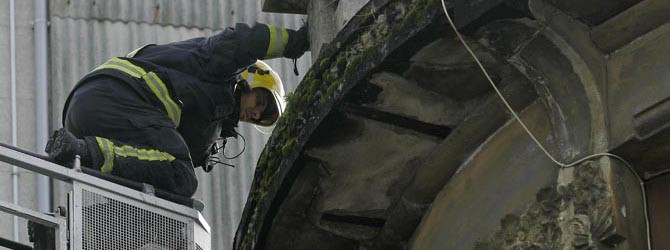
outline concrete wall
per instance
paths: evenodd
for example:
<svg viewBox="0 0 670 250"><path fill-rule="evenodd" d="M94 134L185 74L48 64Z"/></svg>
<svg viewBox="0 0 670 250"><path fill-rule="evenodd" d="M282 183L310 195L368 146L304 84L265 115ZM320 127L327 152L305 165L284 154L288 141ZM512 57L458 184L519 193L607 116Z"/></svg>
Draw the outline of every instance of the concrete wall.
<svg viewBox="0 0 670 250"><path fill-rule="evenodd" d="M336 35L346 24L368 1L364 0L346 1L320 0L309 1L307 8L309 14L308 19L310 26L310 44L312 52L312 60L315 60L318 56L324 43L328 43L334 39Z"/></svg>

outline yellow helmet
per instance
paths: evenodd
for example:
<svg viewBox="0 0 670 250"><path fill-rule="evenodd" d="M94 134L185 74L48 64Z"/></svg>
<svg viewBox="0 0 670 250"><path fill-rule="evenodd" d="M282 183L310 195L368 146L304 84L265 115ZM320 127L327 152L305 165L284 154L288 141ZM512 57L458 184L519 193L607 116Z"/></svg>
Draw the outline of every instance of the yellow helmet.
<svg viewBox="0 0 670 250"><path fill-rule="evenodd" d="M284 92L282 81L277 73L265 63L259 60L257 60L255 64L250 66L241 73L241 77L248 82L250 90L256 88L262 88L270 92L275 102L268 102L268 105L257 123L254 123L255 128L261 132L266 134L270 134L284 111L285 107Z"/></svg>

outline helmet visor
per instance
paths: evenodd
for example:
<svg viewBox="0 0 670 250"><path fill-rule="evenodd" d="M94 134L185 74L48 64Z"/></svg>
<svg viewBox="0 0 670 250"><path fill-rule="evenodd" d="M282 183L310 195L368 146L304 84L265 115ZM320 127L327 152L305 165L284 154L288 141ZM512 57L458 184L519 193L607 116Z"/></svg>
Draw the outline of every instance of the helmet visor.
<svg viewBox="0 0 670 250"><path fill-rule="evenodd" d="M258 125L267 126L269 126L275 123L279 117L279 111L277 105L278 105L274 97L271 92L264 89L266 94L265 96L267 99L267 105L264 111L262 112L258 121Z"/></svg>

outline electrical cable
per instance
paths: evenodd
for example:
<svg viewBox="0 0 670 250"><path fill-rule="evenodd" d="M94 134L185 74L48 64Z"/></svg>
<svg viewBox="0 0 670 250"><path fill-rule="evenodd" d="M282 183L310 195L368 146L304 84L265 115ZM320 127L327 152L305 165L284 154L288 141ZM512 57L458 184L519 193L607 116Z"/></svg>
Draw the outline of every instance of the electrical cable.
<svg viewBox="0 0 670 250"><path fill-rule="evenodd" d="M222 156L223 155L225 159L234 159L238 157L245 151L246 147L246 141L244 137L239 132L235 131L235 132L238 136L242 138L243 144L243 148L239 153L232 157L227 157L225 154L225 152L222 152ZM225 145L220 148L219 149L220 149L226 146ZM216 150L218 151L218 149Z"/></svg>
<svg viewBox="0 0 670 250"><path fill-rule="evenodd" d="M220 164L225 165L230 167L235 168L235 165L233 164L228 163L221 161L222 160L218 157L216 156L212 156L208 158L207 163L210 164Z"/></svg>
<svg viewBox="0 0 670 250"><path fill-rule="evenodd" d="M245 151L246 147L246 139L239 132L235 131L235 132L238 136L242 138L243 144L243 149L238 153L235 156L229 157L225 155L225 147L227 139L223 139L224 142L222 146L214 145L213 146L213 154L210 155L207 159L207 163L208 165L215 164L220 164L235 168L235 165L230 163L224 162L223 162L221 158L217 156L215 156L220 150L224 149L221 153L222 157L226 159L231 160L237 158Z"/></svg>
<svg viewBox="0 0 670 250"><path fill-rule="evenodd" d="M639 181L642 193L643 206L647 235L647 245L648 249L651 249L650 231L650 225L647 204L647 198L643 180L626 160L619 156L605 152L592 154L577 160L571 163L563 163L555 159L539 141L520 118L510 105L492 80L486 69L461 35L448 12L445 2L445 0L441 0L443 10L450 25L457 37L474 60L483 73L484 75L506 107L516 120L535 143L544 153L549 159L561 168L571 168L585 161L604 156L613 158L623 163L627 168L637 179Z"/></svg>

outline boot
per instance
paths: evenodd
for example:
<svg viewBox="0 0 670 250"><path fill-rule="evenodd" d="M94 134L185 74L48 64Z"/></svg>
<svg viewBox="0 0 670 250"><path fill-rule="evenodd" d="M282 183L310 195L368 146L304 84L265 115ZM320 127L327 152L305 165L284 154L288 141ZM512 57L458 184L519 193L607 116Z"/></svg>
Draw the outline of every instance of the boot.
<svg viewBox="0 0 670 250"><path fill-rule="evenodd" d="M91 158L86 146L85 140L79 139L70 132L62 128L53 133L46 146L45 151L52 160L60 164L66 165L71 167L71 165L76 155L79 155L83 166L86 163L90 164Z"/></svg>
<svg viewBox="0 0 670 250"><path fill-rule="evenodd" d="M28 220L28 229L29 241L34 243L32 249L37 250L52 250L56 249L55 242L55 233L54 229L35 222Z"/></svg>

